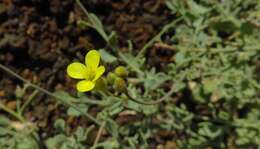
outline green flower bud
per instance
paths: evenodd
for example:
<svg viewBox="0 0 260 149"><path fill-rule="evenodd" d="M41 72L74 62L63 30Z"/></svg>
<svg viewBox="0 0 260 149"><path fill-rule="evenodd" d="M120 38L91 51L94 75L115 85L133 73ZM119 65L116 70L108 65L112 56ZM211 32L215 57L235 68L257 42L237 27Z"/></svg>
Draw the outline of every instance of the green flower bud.
<svg viewBox="0 0 260 149"><path fill-rule="evenodd" d="M116 91L118 92L122 92L126 91L127 86L125 80L119 77L117 77L114 82L113 86Z"/></svg>
<svg viewBox="0 0 260 149"><path fill-rule="evenodd" d="M111 72L109 72L107 76L107 82L112 85L113 85L115 80L117 77L115 73Z"/></svg>
<svg viewBox="0 0 260 149"><path fill-rule="evenodd" d="M126 68L122 66L118 66L115 70L115 74L120 77L125 78L128 76L128 73L126 69L124 69Z"/></svg>
<svg viewBox="0 0 260 149"><path fill-rule="evenodd" d="M104 78L103 77L99 78L96 82L95 86L95 90L98 90L103 91L107 90L107 80Z"/></svg>

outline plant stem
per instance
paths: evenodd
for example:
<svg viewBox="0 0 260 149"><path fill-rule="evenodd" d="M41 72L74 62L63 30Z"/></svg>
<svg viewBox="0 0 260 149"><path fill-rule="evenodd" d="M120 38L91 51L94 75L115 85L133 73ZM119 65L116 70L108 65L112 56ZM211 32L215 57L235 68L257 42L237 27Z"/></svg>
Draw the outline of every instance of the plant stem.
<svg viewBox="0 0 260 149"><path fill-rule="evenodd" d="M88 18L89 20L89 17L90 19L89 14L87 10L83 5L80 0L76 0L76 2L78 5L82 10Z"/></svg>
<svg viewBox="0 0 260 149"><path fill-rule="evenodd" d="M105 104L101 101L96 100L92 100L85 98L81 101L79 101L77 100L71 102L76 103L78 104L81 103L87 104L98 105L102 106Z"/></svg>
<svg viewBox="0 0 260 149"><path fill-rule="evenodd" d="M2 103L0 101L0 109L1 109L8 113L19 120L19 121L24 122L26 122L26 120L19 114L11 109L7 107Z"/></svg>
<svg viewBox="0 0 260 149"><path fill-rule="evenodd" d="M99 129L96 137L94 142L94 146L97 145L101 137L104 130L105 124L106 126L106 121L103 121Z"/></svg>
<svg viewBox="0 0 260 149"><path fill-rule="evenodd" d="M173 94L175 90L173 86L172 86L170 91L167 92L163 97L151 102L147 102L138 100L134 98L126 91L125 93L129 99L137 103L147 105L154 105L159 103L167 99Z"/></svg>
<svg viewBox="0 0 260 149"><path fill-rule="evenodd" d="M21 115L22 115L25 109L31 102L34 98L39 92L39 90L35 90L29 97L22 106L19 112L20 114Z"/></svg>
<svg viewBox="0 0 260 149"><path fill-rule="evenodd" d="M144 55L148 47L149 49L150 45L151 47L153 43L157 41L160 41L161 36L165 33L171 28L173 27L179 22L183 19L183 17L179 17L179 18L164 26L160 32L155 36L147 43L144 45L142 49L141 49L137 55L137 58L139 58Z"/></svg>

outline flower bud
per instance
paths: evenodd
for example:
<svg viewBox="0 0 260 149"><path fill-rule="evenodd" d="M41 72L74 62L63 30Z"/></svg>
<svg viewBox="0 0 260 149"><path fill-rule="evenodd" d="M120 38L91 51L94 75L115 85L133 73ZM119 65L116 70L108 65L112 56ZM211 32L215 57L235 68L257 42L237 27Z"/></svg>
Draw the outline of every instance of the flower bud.
<svg viewBox="0 0 260 149"><path fill-rule="evenodd" d="M126 90L127 86L125 80L119 77L117 77L114 82L113 86L116 91L119 92L124 92Z"/></svg>
<svg viewBox="0 0 260 149"><path fill-rule="evenodd" d="M125 78L128 76L128 73L126 69L124 69L126 68L122 66L118 66L115 70L115 74L120 77Z"/></svg>
<svg viewBox="0 0 260 149"><path fill-rule="evenodd" d="M107 82L112 85L114 84L115 80L117 77L115 74L116 73L110 72L109 72L107 76Z"/></svg>
<svg viewBox="0 0 260 149"><path fill-rule="evenodd" d="M95 90L99 90L103 91L107 89L107 82L105 78L102 77L100 78L96 81Z"/></svg>

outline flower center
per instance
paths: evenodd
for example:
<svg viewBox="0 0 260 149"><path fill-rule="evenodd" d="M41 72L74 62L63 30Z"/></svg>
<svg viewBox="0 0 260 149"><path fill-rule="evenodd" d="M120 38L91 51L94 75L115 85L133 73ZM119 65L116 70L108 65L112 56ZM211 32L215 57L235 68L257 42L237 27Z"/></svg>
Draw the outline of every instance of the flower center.
<svg viewBox="0 0 260 149"><path fill-rule="evenodd" d="M96 71L93 69L89 68L86 73L86 78L85 76L86 80L91 81L95 78Z"/></svg>

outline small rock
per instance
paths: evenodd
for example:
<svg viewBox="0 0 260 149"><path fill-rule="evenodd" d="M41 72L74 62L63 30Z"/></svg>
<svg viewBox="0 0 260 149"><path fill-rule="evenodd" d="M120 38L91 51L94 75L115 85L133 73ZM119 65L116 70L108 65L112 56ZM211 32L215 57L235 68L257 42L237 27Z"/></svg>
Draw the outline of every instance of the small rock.
<svg viewBox="0 0 260 149"><path fill-rule="evenodd" d="M17 102L15 101L10 101L7 103L7 107L13 110L15 110L17 105Z"/></svg>
<svg viewBox="0 0 260 149"><path fill-rule="evenodd" d="M165 147L165 149L177 149L177 145L175 141L167 141Z"/></svg>
<svg viewBox="0 0 260 149"><path fill-rule="evenodd" d="M164 149L164 146L160 144L158 145L157 145L156 149Z"/></svg>
<svg viewBox="0 0 260 149"><path fill-rule="evenodd" d="M0 97L4 97L6 94L4 90L0 90Z"/></svg>

